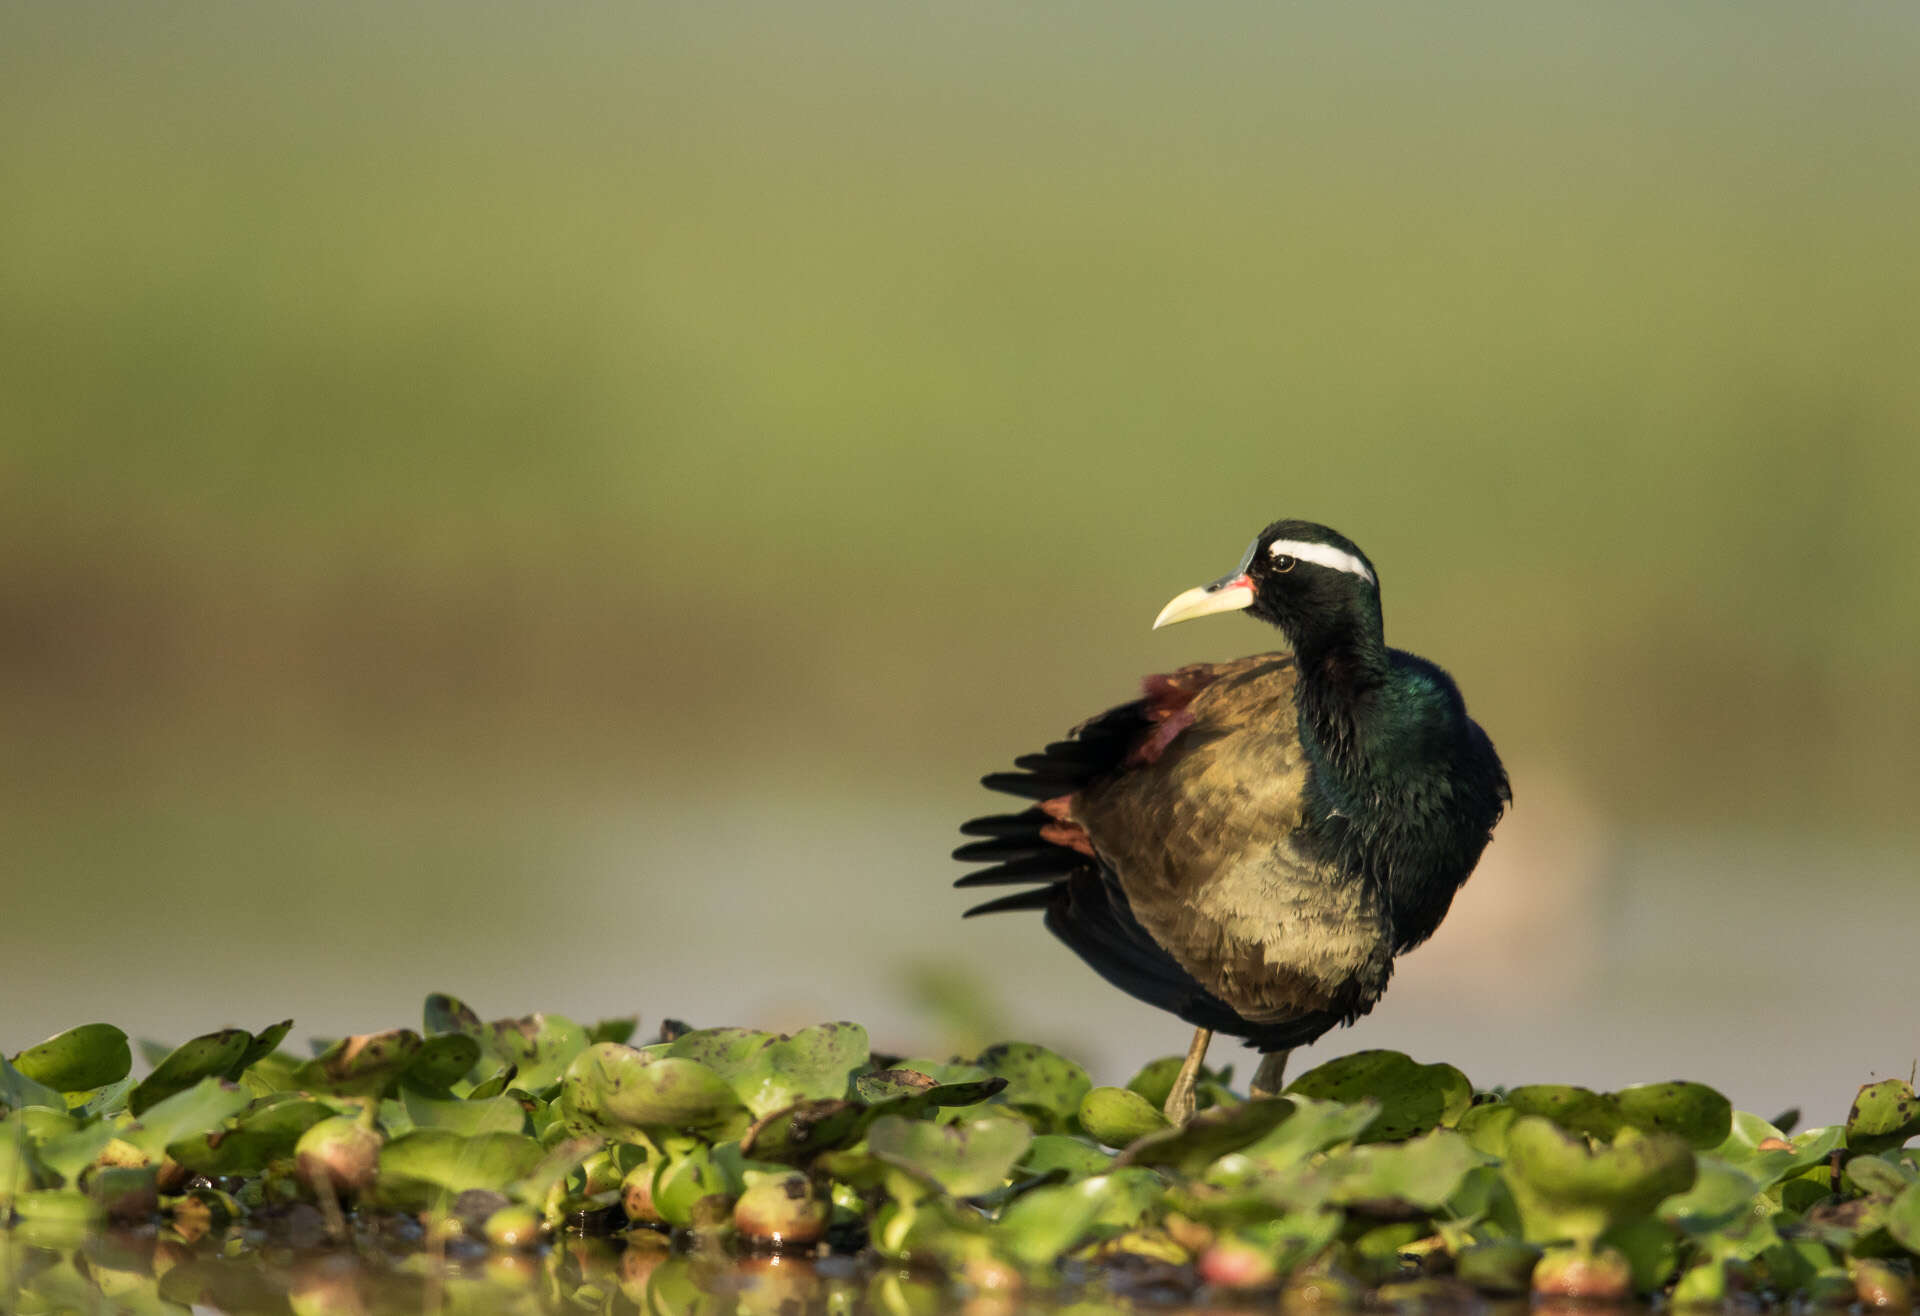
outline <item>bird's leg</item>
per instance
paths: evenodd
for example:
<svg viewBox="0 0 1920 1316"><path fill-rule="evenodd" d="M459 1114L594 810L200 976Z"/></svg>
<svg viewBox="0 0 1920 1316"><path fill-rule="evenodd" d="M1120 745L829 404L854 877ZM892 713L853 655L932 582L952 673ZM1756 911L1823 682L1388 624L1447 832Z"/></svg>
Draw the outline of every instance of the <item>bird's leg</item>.
<svg viewBox="0 0 1920 1316"><path fill-rule="evenodd" d="M1163 1113L1170 1122L1176 1125L1183 1124L1194 1115L1196 1102L1195 1087L1212 1035L1211 1029L1200 1028L1196 1030L1184 1062L1163 1107Z"/></svg>
<svg viewBox="0 0 1920 1316"><path fill-rule="evenodd" d="M1256 1100L1279 1096L1284 1083L1284 1073L1291 1049L1263 1053L1259 1066L1252 1080L1250 1094Z"/></svg>

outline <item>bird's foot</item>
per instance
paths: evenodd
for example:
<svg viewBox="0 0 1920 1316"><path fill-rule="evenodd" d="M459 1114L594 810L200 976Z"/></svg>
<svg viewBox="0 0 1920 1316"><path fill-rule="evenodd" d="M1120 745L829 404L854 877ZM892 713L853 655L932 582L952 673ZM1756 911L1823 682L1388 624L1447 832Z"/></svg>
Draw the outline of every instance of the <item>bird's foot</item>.
<svg viewBox="0 0 1920 1316"><path fill-rule="evenodd" d="M1284 1074L1290 1050L1264 1053L1250 1085L1250 1095L1254 1100L1266 1099L1279 1096L1284 1086Z"/></svg>
<svg viewBox="0 0 1920 1316"><path fill-rule="evenodd" d="M1212 1033L1207 1029L1197 1029L1190 1045L1188 1053L1163 1106L1163 1113L1169 1122L1177 1126L1186 1123L1195 1114L1197 1085Z"/></svg>
<svg viewBox="0 0 1920 1316"><path fill-rule="evenodd" d="M1164 1117L1174 1126L1182 1125L1192 1118L1196 1109L1196 1085L1193 1077L1183 1073L1170 1091L1162 1110Z"/></svg>

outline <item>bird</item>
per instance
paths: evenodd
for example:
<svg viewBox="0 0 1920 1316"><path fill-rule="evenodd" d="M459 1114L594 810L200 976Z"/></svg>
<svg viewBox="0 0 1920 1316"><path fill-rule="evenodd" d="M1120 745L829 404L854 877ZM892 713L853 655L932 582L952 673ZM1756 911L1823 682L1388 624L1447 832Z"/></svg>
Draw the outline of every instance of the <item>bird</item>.
<svg viewBox="0 0 1920 1316"><path fill-rule="evenodd" d="M1022 889L967 909L965 916L1040 910L1046 927L1112 986L1195 1027L1195 1035L1163 1110L1177 1124L1192 1117L1204 1056L1215 1033L1240 1038L1262 1055L1251 1085L1254 1098L1279 1094L1289 1052L1370 1012L1388 985L1396 957L1431 937L1477 864L1513 794L1491 739L1469 715L1456 683L1438 664L1385 644L1378 571L1354 542L1323 524L1288 518L1265 527L1229 574L1176 595L1159 613L1152 628L1240 610L1281 632L1283 647L1226 662L1189 664L1142 680L1140 697L1085 720L1059 740L980 780L990 790L1032 801L1025 809L968 820L955 859L990 866L957 879L958 888L1016 885Z"/></svg>

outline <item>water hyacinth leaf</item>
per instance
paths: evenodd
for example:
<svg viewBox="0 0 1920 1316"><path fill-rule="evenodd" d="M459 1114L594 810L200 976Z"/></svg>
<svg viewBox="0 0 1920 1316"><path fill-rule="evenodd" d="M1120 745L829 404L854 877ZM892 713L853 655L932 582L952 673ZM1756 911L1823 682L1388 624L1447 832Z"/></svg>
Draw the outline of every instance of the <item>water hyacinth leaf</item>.
<svg viewBox="0 0 1920 1316"><path fill-rule="evenodd" d="M914 1069L895 1067L854 1076L853 1093L858 1099L871 1105L902 1101L912 1101L914 1110L936 1107L946 1108L970 1106L986 1100L1004 1089L1008 1081L981 1072L980 1076L956 1081L942 1081L927 1073ZM892 1113L907 1113L904 1109Z"/></svg>
<svg viewBox="0 0 1920 1316"><path fill-rule="evenodd" d="M1269 1132L1241 1150L1243 1155L1266 1166L1284 1168L1299 1164L1316 1153L1358 1138L1373 1124L1381 1109L1378 1102L1369 1098L1350 1104L1291 1095L1287 1098L1294 1106L1293 1113Z"/></svg>
<svg viewBox="0 0 1920 1316"><path fill-rule="evenodd" d="M95 1090L126 1078L131 1070L132 1056L126 1033L110 1024L94 1023L71 1029L21 1051L11 1059L12 1066L22 1075L53 1090L65 1093Z"/></svg>
<svg viewBox="0 0 1920 1316"><path fill-rule="evenodd" d="M1869 1152L1887 1151L1903 1146L1913 1135L1920 1132L1920 1102L1911 1086L1903 1080L1891 1079L1861 1087L1849 1112L1846 1124L1846 1142L1851 1150Z"/></svg>
<svg viewBox="0 0 1920 1316"><path fill-rule="evenodd" d="M584 1050L566 1070L560 1100L571 1125L581 1131L598 1130L619 1136L634 1129L675 1128L743 1133L751 1121L747 1109L720 1075L693 1059L649 1054L614 1043L598 1043Z"/></svg>
<svg viewBox="0 0 1920 1316"><path fill-rule="evenodd" d="M251 1095L237 1084L215 1077L205 1077L188 1089L175 1093L146 1109L137 1121L119 1132L122 1139L156 1160L174 1143L214 1131L251 1103Z"/></svg>
<svg viewBox="0 0 1920 1316"><path fill-rule="evenodd" d="M1920 1184L1908 1184L1893 1200L1887 1209L1884 1226L1891 1237L1910 1253L1920 1254Z"/></svg>
<svg viewBox="0 0 1920 1316"><path fill-rule="evenodd" d="M1587 1134L1603 1141L1609 1141L1625 1121L1616 1104L1598 1092L1579 1086L1544 1084L1517 1086L1506 1093L1504 1100L1517 1114L1532 1115L1548 1119L1566 1130Z"/></svg>
<svg viewBox="0 0 1920 1316"><path fill-rule="evenodd" d="M587 1043L611 1042L621 1044L629 1044L640 1023L637 1014L600 1020L585 1029Z"/></svg>
<svg viewBox="0 0 1920 1316"><path fill-rule="evenodd" d="M1453 1124L1472 1105L1473 1087L1461 1071L1445 1063L1421 1064L1394 1050L1368 1050L1337 1058L1300 1076L1286 1090L1287 1094L1348 1103L1370 1098L1380 1103L1380 1113L1359 1139L1366 1142L1402 1140L1437 1126Z"/></svg>
<svg viewBox="0 0 1920 1316"><path fill-rule="evenodd" d="M82 1117L91 1119L120 1113L125 1110L132 1091L137 1084L137 1080L130 1075L114 1083L83 1093L66 1094L70 1104L69 1108Z"/></svg>
<svg viewBox="0 0 1920 1316"><path fill-rule="evenodd" d="M247 1069L272 1055L292 1029L294 1020L288 1019L268 1027L252 1037L246 1049L238 1060L224 1075L227 1079L238 1081Z"/></svg>
<svg viewBox="0 0 1920 1316"><path fill-rule="evenodd" d="M836 1098L800 1102L755 1121L741 1141L741 1152L755 1159L791 1165L803 1165L823 1152L849 1146L858 1140L868 1118L865 1106Z"/></svg>
<svg viewBox="0 0 1920 1316"><path fill-rule="evenodd" d="M209 1077L225 1077L245 1056L253 1040L252 1034L245 1029L225 1029L192 1039L176 1048L161 1060L149 1075L138 1084L129 1095L128 1109L137 1117L161 1101L187 1089Z"/></svg>
<svg viewBox="0 0 1920 1316"><path fill-rule="evenodd" d="M530 1170L502 1190L515 1201L531 1205L543 1205L551 1192L605 1146L604 1140L598 1137L567 1138L545 1147L541 1157Z"/></svg>
<svg viewBox="0 0 1920 1316"><path fill-rule="evenodd" d="M1544 1117L1522 1115L1515 1120L1507 1136L1507 1177L1521 1214L1527 1240L1542 1243L1569 1240L1588 1246L1615 1224L1651 1212L1661 1200L1692 1187L1695 1177L1695 1157L1684 1141L1671 1135L1630 1134L1610 1147L1589 1148L1583 1135L1570 1134Z"/></svg>
<svg viewBox="0 0 1920 1316"><path fill-rule="evenodd" d="M508 1091L516 1076L513 1066L505 1066L477 1084L465 1095L469 1100L481 1100L501 1095Z"/></svg>
<svg viewBox="0 0 1920 1316"><path fill-rule="evenodd" d="M1404 1143L1359 1145L1328 1167L1334 1181L1333 1201L1344 1203L1401 1202L1434 1210L1454 1196L1468 1172L1486 1160L1461 1134L1451 1130L1437 1129Z"/></svg>
<svg viewBox="0 0 1920 1316"><path fill-rule="evenodd" d="M530 1172L541 1161L544 1151L536 1141L521 1134L497 1132L468 1137L442 1129L419 1129L384 1144L379 1153L378 1194L382 1201L394 1206L418 1208L444 1194L455 1195L475 1188L501 1191Z"/></svg>
<svg viewBox="0 0 1920 1316"><path fill-rule="evenodd" d="M413 1127L439 1129L467 1136L496 1132L525 1133L528 1121L527 1112L518 1100L506 1096L478 1099L438 1099L409 1086L402 1087L400 1101Z"/></svg>
<svg viewBox="0 0 1920 1316"><path fill-rule="evenodd" d="M1169 1122L1162 1112L1137 1093L1129 1089L1112 1087L1096 1087L1089 1090L1080 1102L1078 1117L1081 1127L1096 1140L1110 1147L1125 1147L1141 1138L1169 1127Z"/></svg>
<svg viewBox="0 0 1920 1316"><path fill-rule="evenodd" d="M1033 1140L1033 1129L1020 1121L988 1117L944 1126L882 1115L869 1129L867 1143L871 1156L930 1180L955 1197L977 1196L1003 1186Z"/></svg>
<svg viewBox="0 0 1920 1316"><path fill-rule="evenodd" d="M1463 1113L1454 1126L1476 1149L1484 1154L1505 1159L1507 1132L1520 1112L1503 1100L1476 1104Z"/></svg>
<svg viewBox="0 0 1920 1316"><path fill-rule="evenodd" d="M1013 1259L1027 1266L1049 1265L1088 1234L1101 1210L1108 1186L1104 1178L1091 1178L1076 1184L1035 1188L1016 1199L1002 1211L993 1231L995 1242Z"/></svg>
<svg viewBox="0 0 1920 1316"><path fill-rule="evenodd" d="M1832 1153L1844 1145L1846 1129L1840 1125L1810 1129L1789 1139L1774 1125L1748 1112L1735 1112L1728 1136L1711 1154L1736 1168L1766 1188L1827 1161Z"/></svg>
<svg viewBox="0 0 1920 1316"><path fill-rule="evenodd" d="M1887 1157L1861 1154L1847 1160L1844 1170L1844 1181L1856 1194L1898 1197L1914 1180L1914 1172L1911 1167Z"/></svg>
<svg viewBox="0 0 1920 1316"><path fill-rule="evenodd" d="M1627 1259L1633 1292L1643 1295L1652 1294L1664 1288L1678 1273L1683 1254L1690 1255L1693 1248L1689 1240L1657 1216L1642 1216L1614 1226L1604 1234L1602 1244Z"/></svg>
<svg viewBox="0 0 1920 1316"><path fill-rule="evenodd" d="M38 1162L68 1184L76 1184L84 1170L93 1164L118 1134L112 1125L102 1122L97 1122L81 1127L77 1127L44 1138L36 1148ZM136 1150L137 1155L145 1159L149 1154Z"/></svg>
<svg viewBox="0 0 1920 1316"><path fill-rule="evenodd" d="M665 1054L675 1057L697 1061L725 1077L730 1077L751 1063L754 1057L772 1043L776 1035L767 1031L736 1027L721 1027L684 1032L667 1044Z"/></svg>
<svg viewBox="0 0 1920 1316"><path fill-rule="evenodd" d="M757 1117L803 1101L844 1098L848 1094L853 1074L868 1065L870 1053L869 1037L863 1025L837 1021L804 1028L788 1036L776 1037L747 1064L736 1090Z"/></svg>
<svg viewBox="0 0 1920 1316"><path fill-rule="evenodd" d="M407 1083L439 1094L448 1094L454 1084L466 1077L479 1061L482 1046L475 1039L461 1034L444 1034L424 1038L412 1061L403 1071Z"/></svg>
<svg viewBox="0 0 1920 1316"><path fill-rule="evenodd" d="M1541 1255L1539 1248L1517 1239L1498 1239L1474 1244L1461 1250L1456 1257L1456 1273L1460 1280L1481 1292L1503 1296L1519 1296L1529 1292L1532 1273Z"/></svg>
<svg viewBox="0 0 1920 1316"><path fill-rule="evenodd" d="M165 1153L195 1174L209 1176L258 1174L272 1161L291 1156L301 1135L310 1127L338 1113L331 1107L319 1101L297 1099L254 1103L231 1121L232 1127L222 1127L168 1143Z"/></svg>
<svg viewBox="0 0 1920 1316"><path fill-rule="evenodd" d="M1166 1167L1189 1178L1198 1177L1208 1165L1220 1157L1255 1143L1292 1114L1295 1104L1286 1098L1273 1098L1201 1111L1183 1126L1174 1127L1143 1137L1122 1151L1115 1164Z"/></svg>
<svg viewBox="0 0 1920 1316"><path fill-rule="evenodd" d="M1005 1104L1038 1114L1047 1127L1041 1131L1065 1131L1076 1117L1082 1100L1093 1085L1083 1067L1043 1047L1028 1043L1005 1043L989 1048L979 1056L976 1063L990 1074L1007 1080L1007 1085L994 1100L998 1104Z"/></svg>
<svg viewBox="0 0 1920 1316"><path fill-rule="evenodd" d="M489 1071L505 1064L516 1068L515 1086L532 1093L542 1093L561 1080L569 1066L589 1045L585 1030L578 1023L558 1014L536 1013L518 1018L501 1020L484 1026L479 1038L482 1062Z"/></svg>
<svg viewBox="0 0 1920 1316"><path fill-rule="evenodd" d="M443 993L434 993L427 996L423 1010L424 1031L429 1035L452 1033L466 1034L477 1038L483 1025L479 1016L459 999Z"/></svg>
<svg viewBox="0 0 1920 1316"><path fill-rule="evenodd" d="M1696 1157L1697 1174L1691 1189L1662 1201L1658 1211L1659 1218L1685 1233L1697 1237L1726 1231L1737 1224L1743 1225L1754 1212L1760 1185L1731 1165L1708 1156Z"/></svg>
<svg viewBox="0 0 1920 1316"><path fill-rule="evenodd" d="M730 1195L739 1186L726 1172L724 1165L717 1162L710 1148L703 1144L694 1146L671 1158L659 1168L653 1179L652 1200L655 1209L666 1223L679 1229L693 1224L697 1204L709 1197Z"/></svg>
<svg viewBox="0 0 1920 1316"><path fill-rule="evenodd" d="M892 1063L890 1070L916 1072L932 1078L938 1085L972 1083L994 1078L988 1071L974 1063L956 1058L942 1061L928 1057L902 1059Z"/></svg>
<svg viewBox="0 0 1920 1316"><path fill-rule="evenodd" d="M1060 1134L1039 1134L1034 1137L1026 1154L1019 1164L1020 1175L1030 1178L1057 1176L1071 1182L1106 1173L1112 1166L1114 1157L1076 1136Z"/></svg>
<svg viewBox="0 0 1920 1316"><path fill-rule="evenodd" d="M846 1097L852 1073L867 1064L868 1046L865 1029L853 1024L824 1024L787 1036L740 1028L698 1030L681 1035L666 1049L669 1056L700 1062L723 1078L757 1119L805 1100Z"/></svg>
<svg viewBox="0 0 1920 1316"><path fill-rule="evenodd" d="M0 1058L0 1101L7 1109L17 1111L29 1108L43 1108L63 1112L68 1108L63 1094L36 1081L23 1074L4 1058Z"/></svg>
<svg viewBox="0 0 1920 1316"><path fill-rule="evenodd" d="M1626 1123L1650 1133L1667 1133L1680 1137L1696 1150L1711 1150L1729 1137L1732 1115L1731 1102L1716 1090L1703 1084L1676 1080L1632 1086L1610 1094L1610 1100Z"/></svg>
<svg viewBox="0 0 1920 1316"><path fill-rule="evenodd" d="M0 1213L7 1210L17 1194L41 1186L27 1141L10 1117L0 1118ZM8 1277L4 1261L0 1261L0 1284L6 1284ZM0 1245L0 1255L8 1250Z"/></svg>
<svg viewBox="0 0 1920 1316"><path fill-rule="evenodd" d="M327 1045L318 1056L298 1067L295 1078L306 1090L343 1095L375 1095L386 1089L411 1067L425 1043L421 1036L411 1030L402 1029L362 1035L351 1035Z"/></svg>
<svg viewBox="0 0 1920 1316"><path fill-rule="evenodd" d="M1142 1167L1119 1167L1101 1176L1102 1186L1098 1191L1099 1208L1095 1218L1095 1227L1102 1230L1129 1230L1145 1224L1158 1210L1166 1184L1155 1171Z"/></svg>

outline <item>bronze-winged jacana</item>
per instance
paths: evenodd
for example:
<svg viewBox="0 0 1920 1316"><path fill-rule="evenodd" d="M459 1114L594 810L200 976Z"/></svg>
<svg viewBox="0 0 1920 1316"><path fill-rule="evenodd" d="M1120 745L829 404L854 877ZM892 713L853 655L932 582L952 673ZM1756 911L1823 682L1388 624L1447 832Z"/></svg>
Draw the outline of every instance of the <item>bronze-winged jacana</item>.
<svg viewBox="0 0 1920 1316"><path fill-rule="evenodd" d="M1253 1084L1256 1096L1278 1092L1288 1051L1370 1011L1387 986L1395 957L1431 936L1479 858L1510 796L1506 774L1487 735L1469 718L1456 684L1435 663L1385 645L1377 573L1357 545L1323 525L1286 519L1261 531L1234 572L1173 598L1153 626L1241 609L1281 630L1287 649L1145 678L1142 697L1101 714L982 785L1037 802L1023 811L970 820L955 858L993 865L958 879L958 887L1017 884L1029 887L966 911L1042 910L1047 927L1111 984L1192 1024L1198 1032L1165 1109L1177 1121L1192 1115L1195 1083L1212 1032L1239 1036L1264 1054Z"/></svg>

